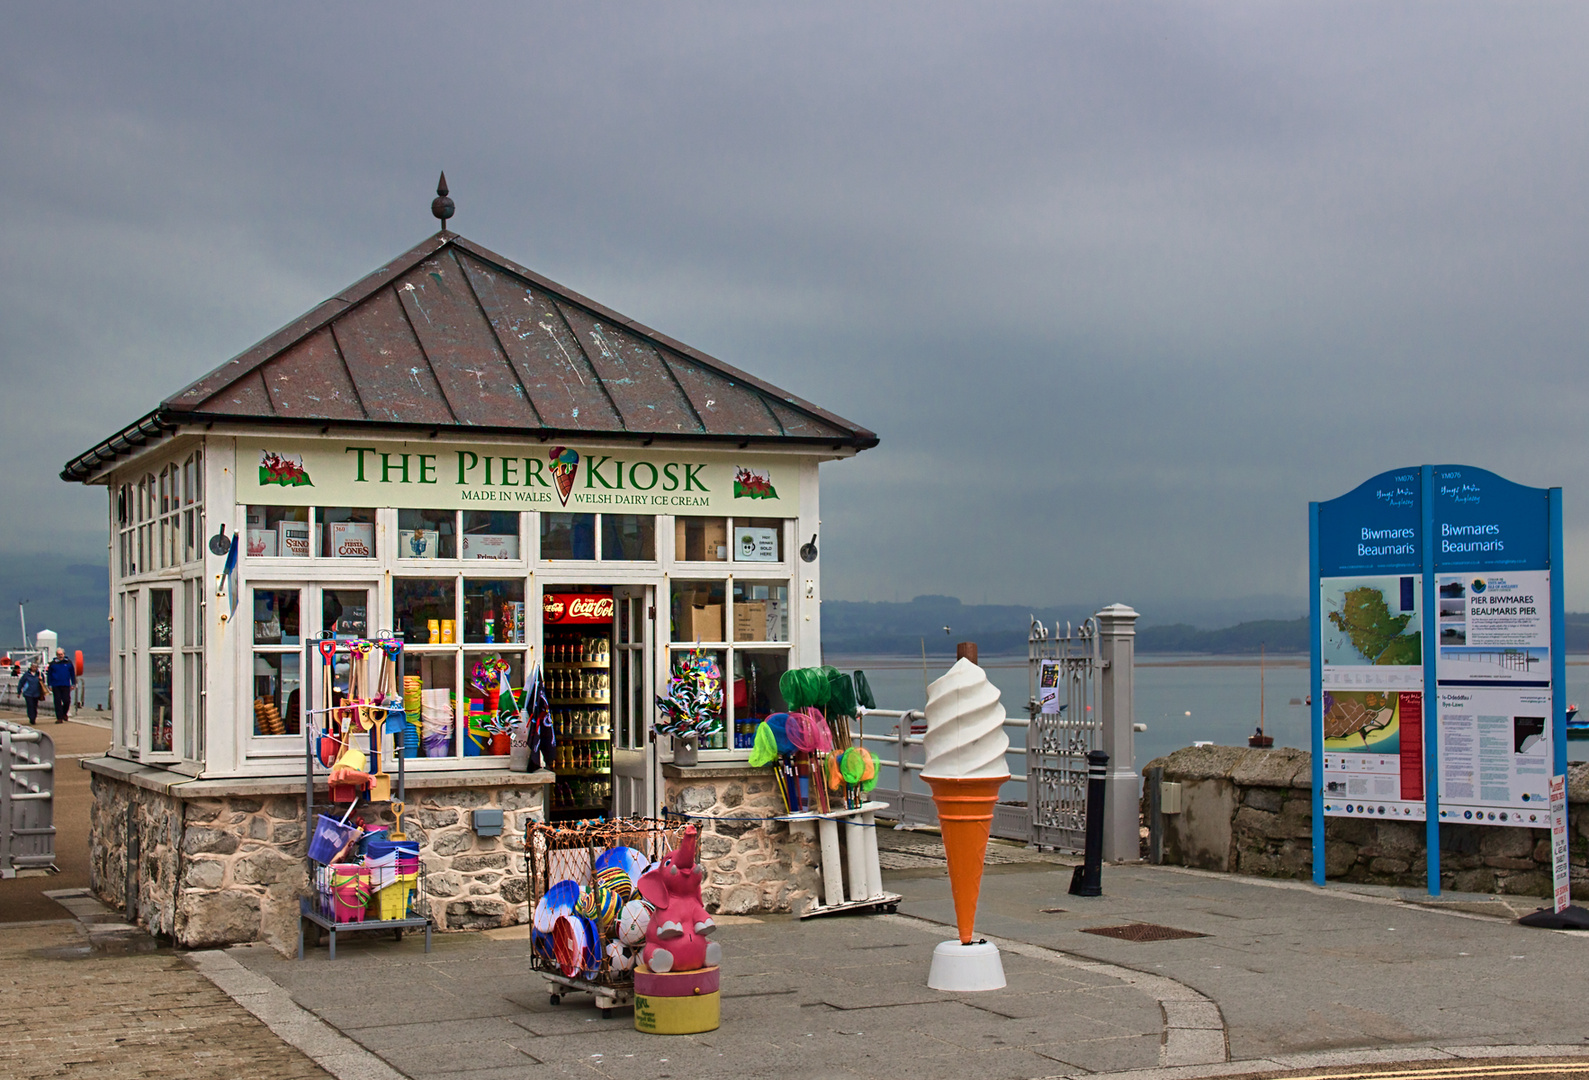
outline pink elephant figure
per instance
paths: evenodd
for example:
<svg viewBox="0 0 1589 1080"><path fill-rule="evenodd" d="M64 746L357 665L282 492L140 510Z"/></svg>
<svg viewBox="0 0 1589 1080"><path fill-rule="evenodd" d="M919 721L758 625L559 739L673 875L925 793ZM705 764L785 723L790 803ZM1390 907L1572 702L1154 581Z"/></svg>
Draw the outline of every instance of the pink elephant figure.
<svg viewBox="0 0 1589 1080"><path fill-rule="evenodd" d="M637 884L641 898L655 909L647 929L642 959L648 970L661 973L694 970L720 964L721 945L705 940L717 928L700 899L704 870L697 862L697 828L688 824L678 848L666 854L658 865L641 876Z"/></svg>

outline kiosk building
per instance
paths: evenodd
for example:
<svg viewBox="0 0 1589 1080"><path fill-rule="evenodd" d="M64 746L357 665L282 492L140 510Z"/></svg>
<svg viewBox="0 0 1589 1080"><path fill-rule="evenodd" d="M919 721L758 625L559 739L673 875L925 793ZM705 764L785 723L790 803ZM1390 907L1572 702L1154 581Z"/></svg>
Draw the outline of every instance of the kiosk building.
<svg viewBox="0 0 1589 1080"><path fill-rule="evenodd" d="M403 690L421 694L427 738L404 762L412 834L421 837L430 912L439 929L506 924L526 919L521 833L525 820L657 814L661 808L773 807L772 785L744 766L755 721L782 708L777 682L785 669L820 664L819 465L877 445L875 434L625 317L444 229L211 372L64 466L63 479L107 488L110 538L112 750L93 761L93 888L185 946L292 937L304 890L304 769L320 639L401 636ZM816 887L807 841L777 826L704 835L703 857L725 864L707 900L734 910L789 909ZM539 666L549 692L559 743L550 768L528 773L470 725L473 668L499 658L516 688ZM654 738L655 697L686 652L700 646L714 653L725 676L724 714L690 768L673 764L671 742ZM502 810L501 837L476 832L475 809Z"/></svg>

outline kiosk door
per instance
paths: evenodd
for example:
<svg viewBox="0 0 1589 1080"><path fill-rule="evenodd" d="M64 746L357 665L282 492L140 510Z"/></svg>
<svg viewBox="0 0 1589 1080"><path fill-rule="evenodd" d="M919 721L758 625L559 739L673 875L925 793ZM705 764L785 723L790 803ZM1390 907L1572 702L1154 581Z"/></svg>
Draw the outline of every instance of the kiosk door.
<svg viewBox="0 0 1589 1080"><path fill-rule="evenodd" d="M656 746L651 737L654 695L652 654L655 590L650 586L619 586L614 588L614 629L611 676L612 768L615 816L656 816Z"/></svg>

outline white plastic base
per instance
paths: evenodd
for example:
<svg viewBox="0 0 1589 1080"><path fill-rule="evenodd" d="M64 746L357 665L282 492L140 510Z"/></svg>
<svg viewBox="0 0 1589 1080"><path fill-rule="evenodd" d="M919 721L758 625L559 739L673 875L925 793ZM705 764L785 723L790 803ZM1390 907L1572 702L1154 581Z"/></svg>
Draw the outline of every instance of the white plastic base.
<svg viewBox="0 0 1589 1080"><path fill-rule="evenodd" d="M949 992L974 992L1000 989L1007 985L999 952L995 945L985 942L976 942L966 945L957 940L941 942L934 950L928 981L929 988Z"/></svg>

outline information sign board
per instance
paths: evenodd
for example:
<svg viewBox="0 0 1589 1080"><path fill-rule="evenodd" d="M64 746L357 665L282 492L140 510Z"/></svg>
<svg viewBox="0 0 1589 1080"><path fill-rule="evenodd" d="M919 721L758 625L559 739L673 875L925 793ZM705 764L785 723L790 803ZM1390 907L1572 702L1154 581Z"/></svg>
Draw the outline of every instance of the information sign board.
<svg viewBox="0 0 1589 1080"><path fill-rule="evenodd" d="M1558 774L1550 779L1550 808L1553 874L1554 909L1559 915L1571 904L1569 860L1568 811L1565 774Z"/></svg>
<svg viewBox="0 0 1589 1080"><path fill-rule="evenodd" d="M1430 892L1439 892L1439 821L1543 828L1549 823L1549 782L1558 762L1565 760L1564 678L1560 564L1561 542L1560 489L1529 488L1470 466L1425 466L1382 473L1335 500L1310 505L1310 525L1315 881L1324 882L1324 817L1337 816L1427 821Z"/></svg>

